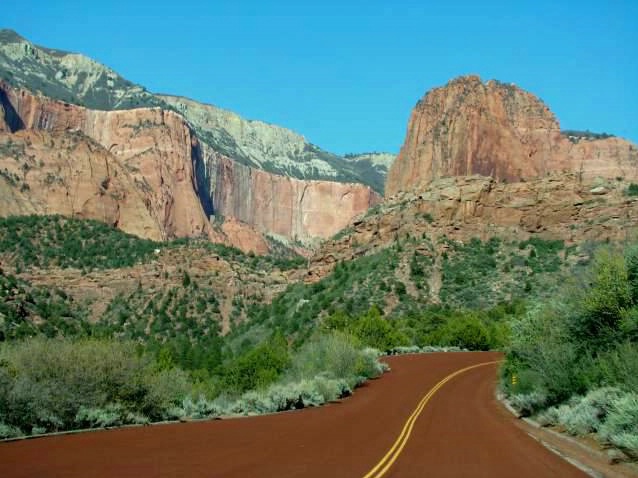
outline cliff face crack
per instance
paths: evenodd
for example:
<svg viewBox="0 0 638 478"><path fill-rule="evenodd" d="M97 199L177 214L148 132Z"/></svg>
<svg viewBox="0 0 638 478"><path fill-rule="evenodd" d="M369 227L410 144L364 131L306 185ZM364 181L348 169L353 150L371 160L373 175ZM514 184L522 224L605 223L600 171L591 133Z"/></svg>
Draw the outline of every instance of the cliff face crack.
<svg viewBox="0 0 638 478"><path fill-rule="evenodd" d="M8 128L11 133L14 133L25 128L25 125L22 119L15 109L13 104L9 100L5 91L6 85L0 81L0 105L4 115L3 119Z"/></svg>

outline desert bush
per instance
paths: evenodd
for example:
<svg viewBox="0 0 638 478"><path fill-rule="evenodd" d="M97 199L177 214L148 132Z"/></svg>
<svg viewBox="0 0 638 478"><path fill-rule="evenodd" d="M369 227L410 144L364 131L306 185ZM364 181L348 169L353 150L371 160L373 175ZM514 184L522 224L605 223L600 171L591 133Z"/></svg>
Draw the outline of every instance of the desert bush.
<svg viewBox="0 0 638 478"><path fill-rule="evenodd" d="M620 448L638 457L638 397L636 393L627 392L615 387L604 387L591 391L586 396L575 396L562 405L551 407L538 415L537 419L541 425L562 425L569 433L580 436L595 433L602 441Z"/></svg>
<svg viewBox="0 0 638 478"><path fill-rule="evenodd" d="M221 406L217 401L212 401L201 395L200 395L195 398L188 396L184 398L178 406L173 407L167 411L166 416L167 419L180 419L184 418L201 419L221 416L221 415L225 414L225 407Z"/></svg>
<svg viewBox="0 0 638 478"><path fill-rule="evenodd" d="M510 395L509 400L512 407L522 416L530 416L545 406L547 402L547 394L542 391L534 391L527 393L516 394Z"/></svg>
<svg viewBox="0 0 638 478"><path fill-rule="evenodd" d="M557 423L564 425L568 432L574 435L585 435L589 433L597 432L606 419L614 401L625 395L620 389L611 387L606 387L597 390L593 390L583 397L572 397L567 404L557 407Z"/></svg>
<svg viewBox="0 0 638 478"><path fill-rule="evenodd" d="M146 416L153 420L164 417L167 408L178 402L187 394L189 387L186 373L174 369L161 371L151 356L138 354L135 345L131 343L89 339L76 340L35 338L31 340L3 345L0 349L0 401L4 423L26 430L37 427L50 431L67 430L80 424L102 426L106 423L128 423L136 417Z"/></svg>
<svg viewBox="0 0 638 478"><path fill-rule="evenodd" d="M330 378L323 376L317 376L311 379L303 379L299 381L279 383L272 385L265 390L251 391L244 394L227 408L231 414L257 414L272 413L289 410L318 406L330 401L350 395L352 390L346 380Z"/></svg>
<svg viewBox="0 0 638 478"><path fill-rule="evenodd" d="M343 332L335 331L330 333L320 334L309 341L294 355L291 368L286 377L292 381L298 381L306 379L312 379L319 375L335 379L343 379L353 383L356 377L363 376L367 378L373 378L383 373L384 365L378 361L378 351L367 348L362 350L357 339Z"/></svg>
<svg viewBox="0 0 638 478"><path fill-rule="evenodd" d="M599 431L599 436L604 440L627 451L635 457L638 457L638 394L634 393L628 393L613 401L609 410L607 418Z"/></svg>
<svg viewBox="0 0 638 478"><path fill-rule="evenodd" d="M103 408L95 408L81 407L77 413L75 419L80 428L95 427L103 427L118 426L125 423L124 417L126 412L120 404L113 403L105 405Z"/></svg>

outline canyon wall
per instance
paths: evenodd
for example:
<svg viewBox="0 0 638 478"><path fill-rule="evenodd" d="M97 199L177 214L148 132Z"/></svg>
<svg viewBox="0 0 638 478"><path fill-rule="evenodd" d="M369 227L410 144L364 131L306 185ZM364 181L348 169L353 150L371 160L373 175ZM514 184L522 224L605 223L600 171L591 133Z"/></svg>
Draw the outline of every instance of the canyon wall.
<svg viewBox="0 0 638 478"><path fill-rule="evenodd" d="M227 217L233 217L253 226L259 231L306 243L319 239L329 238L347 225L354 217L363 213L371 206L381 201L381 197L369 187L361 184L310 180L301 180L273 174L238 163L219 153L204 144L200 144L202 164L213 204L217 213Z"/></svg>
<svg viewBox="0 0 638 478"><path fill-rule="evenodd" d="M40 96L0 83L1 102L4 112L0 126L12 139L37 160L28 166L30 172L24 185L14 189L15 201L7 201L1 212L5 215L29 211L41 213L45 210L58 213L99 219L142 237L165 240L174 237L206 237L217 242L228 242L247 250L263 253L268 251L267 241L253 230L308 244L316 240L330 237L348 224L350 220L381 200L380 196L367 186L353 183L294 179L238 163L200 141L182 116L172 111L155 108L109 111L92 110ZM219 214L228 219L228 225L216 230L210 223L211 214ZM17 164L5 160L7 170L19 177L22 173Z"/></svg>
<svg viewBox="0 0 638 478"><path fill-rule="evenodd" d="M492 80L484 84L476 75L454 79L443 87L430 90L412 111L405 141L399 155L389 171L386 186L387 198L402 191L422 190L434 179L453 176L483 175L510 182L516 182L544 176L551 172L576 172L586 177L622 178L631 179L638 178L638 149L634 144L618 138L569 137L561 132L559 123L547 106L535 96L513 85Z"/></svg>

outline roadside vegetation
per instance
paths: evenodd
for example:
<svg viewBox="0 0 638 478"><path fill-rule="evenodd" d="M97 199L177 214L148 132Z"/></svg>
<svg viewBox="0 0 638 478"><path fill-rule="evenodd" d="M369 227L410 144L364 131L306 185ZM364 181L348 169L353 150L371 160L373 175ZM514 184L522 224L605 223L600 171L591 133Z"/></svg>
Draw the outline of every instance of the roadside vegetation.
<svg viewBox="0 0 638 478"><path fill-rule="evenodd" d="M189 418L210 418L225 415L266 413L315 406L350 395L356 386L383 373L384 367L377 359L378 353L371 349L362 348L359 342L344 333L316 334L298 350L293 352L281 336L274 336L263 345L234 359L210 376L185 371L174 365L170 354L163 351L157 354L141 349L138 344L107 339L71 339L38 337L3 345L0 349L0 438L4 438L81 428L105 427Z"/></svg>
<svg viewBox="0 0 638 478"><path fill-rule="evenodd" d="M332 272L316 283L294 282L269 303L255 295L235 296L232 301L231 331L222 337L218 272L190 271L177 265L170 278L163 268L152 269L161 280L145 289L140 281L132 290L109 299L97 318L91 316L90 307L63 290L30 284L28 275L35 269L75 269L85 274L155 262L155 250L193 251L223 258L243 274L265 274L303 266L303 259L285 252L264 258L200 240L181 239L163 243L142 240L97 222L50 216L0 219L0 253L6 268L0 271L0 436L6 436L157 421L272 412L317 405L349 395L358 384L383 372L378 355L444 350L501 350L508 347L521 319L536 313L534 302L549 295L570 269L580 270L582 257L559 241L533 240L507 242L497 239L460 243L446 238L406 237L375 253L337 264ZM440 274L439 292L431 291L431 277ZM547 406L563 403L556 399Z"/></svg>
<svg viewBox="0 0 638 478"><path fill-rule="evenodd" d="M557 426L574 435L592 435L604 443L617 447L633 458L638 458L638 246L632 245L619 250L610 247L599 250L590 266L547 303L535 305L511 323L511 343L507 350L507 360L502 369L502 386L514 407L523 415L534 415L542 424Z"/></svg>

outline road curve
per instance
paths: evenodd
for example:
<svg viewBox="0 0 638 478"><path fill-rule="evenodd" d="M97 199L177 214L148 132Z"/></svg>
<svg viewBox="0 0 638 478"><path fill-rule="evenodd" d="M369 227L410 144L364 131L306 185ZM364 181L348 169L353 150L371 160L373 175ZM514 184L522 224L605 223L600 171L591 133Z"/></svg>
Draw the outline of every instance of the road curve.
<svg viewBox="0 0 638 478"><path fill-rule="evenodd" d="M401 356L388 358L392 371L358 389L354 397L324 407L268 416L112 430L13 442L0 444L0 474L3 478L24 477L225 477L344 477L361 478L368 474L393 447L407 422L424 398L439 382L460 369L501 358L498 354L474 352ZM547 450L513 424L513 419L494 398L496 364L471 368L451 378L432 393L413 424L409 438L403 441L401 451L384 473L383 477L559 477L584 477L583 473Z"/></svg>

